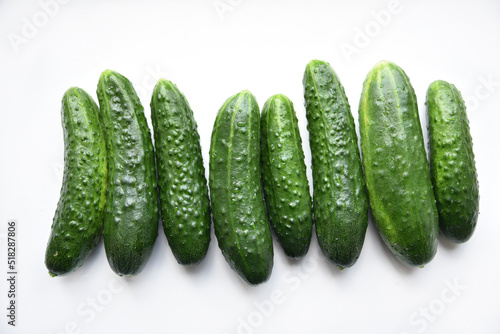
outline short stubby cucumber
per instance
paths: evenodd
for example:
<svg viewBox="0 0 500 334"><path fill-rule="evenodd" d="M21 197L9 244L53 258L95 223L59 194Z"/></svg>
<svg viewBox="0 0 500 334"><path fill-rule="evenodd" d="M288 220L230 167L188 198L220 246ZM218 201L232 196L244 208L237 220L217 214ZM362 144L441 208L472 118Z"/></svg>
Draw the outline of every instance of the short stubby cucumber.
<svg viewBox="0 0 500 334"><path fill-rule="evenodd" d="M470 239L476 227L479 210L479 196L477 175L468 119L465 104L460 92L455 86L447 82L439 80L430 85L427 92L427 115L429 135L429 143L431 174L438 209L440 229L444 236L456 243L462 243Z"/></svg>
<svg viewBox="0 0 500 334"><path fill-rule="evenodd" d="M151 103L151 115L154 132L161 214L165 234L171 249L178 263L187 265L199 263L206 255L210 240L210 225L211 219L207 184L200 143L200 138L192 111L185 97L173 83L164 79L160 79L154 88Z"/></svg>
<svg viewBox="0 0 500 334"><path fill-rule="evenodd" d="M107 259L110 266L114 272L121 276L132 276L141 272L151 255L158 232L159 215L154 150L150 131L140 101L130 81L120 74L110 70L105 70L100 77L97 91L100 107L100 115L105 132L109 172L107 197L103 231L103 236Z"/></svg>
<svg viewBox="0 0 500 334"><path fill-rule="evenodd" d="M209 180L211 204L215 233L220 248L228 263L248 284L255 285L267 281L271 273L273 264L273 249L271 233L266 213L262 190L260 160L260 115L259 108L254 96L248 91L243 91L226 100L218 113L215 121L211 138Z"/></svg>
<svg viewBox="0 0 500 334"><path fill-rule="evenodd" d="M72 272L81 266L97 244L102 232L104 210L106 198L107 180L107 159L105 142L102 128L99 118L99 110L93 99L83 90L72 86L63 96L61 112L65 147L63 181L59 200L53 221L51 234L48 243L45 256L45 263L51 276L61 276Z"/></svg>
<svg viewBox="0 0 500 334"><path fill-rule="evenodd" d="M352 266L358 259L363 246L368 222L368 202L354 121L346 95L338 77L330 65L326 62L318 60L312 60L306 67L303 80L306 111L312 159L313 187L313 208L315 220L317 237L322 251L331 262L341 269Z"/></svg>
<svg viewBox="0 0 500 334"><path fill-rule="evenodd" d="M309 248L312 231L312 206L301 139L296 114L292 103L286 96L279 94L270 97L263 106L261 118L261 152L263 185L268 215L271 226L287 256L293 258L299 258L305 255Z"/></svg>
<svg viewBox="0 0 500 334"><path fill-rule="evenodd" d="M363 162L370 204L375 223L382 238L396 257L409 267L422 266L432 260L437 250L437 239L439 232L437 208L431 182L415 93L405 72L393 62L381 61L369 73L364 81L359 110L359 117Z"/></svg>

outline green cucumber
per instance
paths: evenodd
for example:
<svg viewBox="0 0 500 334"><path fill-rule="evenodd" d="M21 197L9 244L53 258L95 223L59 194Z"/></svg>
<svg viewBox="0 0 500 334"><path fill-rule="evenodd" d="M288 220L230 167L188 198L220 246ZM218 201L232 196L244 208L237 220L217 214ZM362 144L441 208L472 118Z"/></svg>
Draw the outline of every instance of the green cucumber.
<svg viewBox="0 0 500 334"><path fill-rule="evenodd" d="M121 276L132 276L141 272L150 257L158 232L159 215L154 153L153 145L149 128L141 104L133 87L129 80L120 74L110 70L105 70L100 77L97 91L100 107L100 115L105 132L109 171L108 188L103 232L103 236L107 259L110 266L114 272Z"/></svg>
<svg viewBox="0 0 500 334"><path fill-rule="evenodd" d="M211 138L209 180L211 204L213 216L215 234L220 248L226 260L230 265L248 284L255 285L267 281L271 273L273 262L273 245L262 192L260 161L260 117L259 108L254 96L248 91L243 91L226 100L218 113L215 121Z"/></svg>
<svg viewBox="0 0 500 334"><path fill-rule="evenodd" d="M210 240L210 225L211 221L207 182L204 169L199 136L193 113L185 97L172 82L160 78L154 89L151 104L151 115L154 132L161 214L163 222L164 231L171 249L178 263L187 265L199 263L206 255Z"/></svg>
<svg viewBox="0 0 500 334"><path fill-rule="evenodd" d="M415 93L405 72L393 62L381 61L369 73L364 81L359 110L359 118L363 161L370 204L375 223L382 238L396 257L407 266L422 266L432 260L437 250L437 238L439 233L437 209L431 182Z"/></svg>
<svg viewBox="0 0 500 334"><path fill-rule="evenodd" d="M60 197L53 221L51 233L46 250L45 259L46 266L51 276L62 276L72 272L81 266L97 244L102 232L104 209L106 199L107 177L106 147L102 128L99 118L99 110L93 99L83 90L72 86L63 96L61 112L65 146L64 163L64 173Z"/></svg>
<svg viewBox="0 0 500 334"><path fill-rule="evenodd" d="M297 118L292 103L286 96L279 94L270 97L263 106L261 118L261 151L263 186L269 221L286 255L292 258L299 258L305 255L309 248L312 231L312 206L301 139L299 131Z"/></svg>
<svg viewBox="0 0 500 334"><path fill-rule="evenodd" d="M306 111L312 159L313 185L313 204L317 235L320 247L327 259L341 269L352 266L358 259L363 246L368 222L368 202L354 121L346 95L338 77L330 65L326 62L318 60L312 60L306 67L303 80Z"/></svg>
<svg viewBox="0 0 500 334"><path fill-rule="evenodd" d="M453 85L444 81L438 80L430 85L427 92L427 115L429 135L429 145L431 178L437 203L440 229L444 236L455 243L462 243L470 239L476 227L479 210L479 198L478 183L471 137L465 104L459 90Z"/></svg>

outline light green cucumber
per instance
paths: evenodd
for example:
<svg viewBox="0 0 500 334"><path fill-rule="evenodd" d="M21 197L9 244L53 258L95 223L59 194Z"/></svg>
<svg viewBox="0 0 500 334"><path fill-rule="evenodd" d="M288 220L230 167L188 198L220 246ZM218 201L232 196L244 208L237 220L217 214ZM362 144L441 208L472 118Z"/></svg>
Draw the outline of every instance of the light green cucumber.
<svg viewBox="0 0 500 334"><path fill-rule="evenodd" d="M364 169L371 208L376 225L381 237L396 257L406 265L412 267L420 267L431 261L437 252L437 239L439 231L436 204L431 182L415 93L405 72L393 62L381 61L369 72L364 82L359 109L359 119Z"/></svg>

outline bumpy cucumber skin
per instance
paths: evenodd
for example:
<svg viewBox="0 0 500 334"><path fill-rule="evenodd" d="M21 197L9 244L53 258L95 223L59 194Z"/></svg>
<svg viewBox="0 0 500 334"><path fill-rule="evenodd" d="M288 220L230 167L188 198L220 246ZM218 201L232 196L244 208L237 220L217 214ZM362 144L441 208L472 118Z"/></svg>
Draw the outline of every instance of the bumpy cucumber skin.
<svg viewBox="0 0 500 334"><path fill-rule="evenodd" d="M72 272L81 266L97 244L102 231L107 182L107 170L106 149L103 131L99 118L98 107L92 98L83 90L72 86L63 96L61 113L64 136L65 149L64 162L64 173L60 197L53 221L51 234L48 243L45 256L45 264L51 276L62 276Z"/></svg>
<svg viewBox="0 0 500 334"><path fill-rule="evenodd" d="M368 221L368 202L354 121L344 89L334 71L328 63L318 60L312 60L306 67L303 80L306 111L312 159L313 185L313 208L316 226L317 237L322 251L329 260L341 269L351 267L358 259L364 243Z"/></svg>
<svg viewBox="0 0 500 334"><path fill-rule="evenodd" d="M360 133L364 168L370 203L375 223L382 238L393 253L404 264L411 267L422 266L432 260L437 250L437 239L439 231L436 204L432 188L415 93L405 72L393 62L381 61L369 73L364 81L359 110Z"/></svg>
<svg viewBox="0 0 500 334"><path fill-rule="evenodd" d="M151 104L151 115L154 132L158 178L161 214L165 234L171 249L178 263L186 265L199 263L206 255L210 240L210 225L211 219L207 184L200 143L200 138L192 111L185 97L173 83L164 79L160 79L154 89Z"/></svg>
<svg viewBox="0 0 500 334"><path fill-rule="evenodd" d="M292 103L286 96L279 94L270 97L263 106L261 118L261 155L263 186L269 221L274 232L286 255L291 258L299 258L305 255L309 248L312 232L312 204L306 172L306 168L297 118Z"/></svg>
<svg viewBox="0 0 500 334"><path fill-rule="evenodd" d="M427 117L429 136L429 147L431 179L434 187L434 193L436 197L440 229L444 236L455 243L463 243L470 239L476 227L479 211L479 195L477 175L471 137L465 104L459 91L455 86L447 82L439 80L430 85L427 92Z"/></svg>
<svg viewBox="0 0 500 334"><path fill-rule="evenodd" d="M209 180L211 204L214 224L214 229L218 244L226 260L244 281L252 285L256 285L267 281L271 273L273 264L273 248L271 234L266 213L262 190L260 164L260 114L257 102L252 94L248 91L242 91L228 99L220 109L215 121L211 139Z"/></svg>
<svg viewBox="0 0 500 334"><path fill-rule="evenodd" d="M109 179L103 231L103 237L108 263L115 273L121 276L132 276L141 272L150 257L158 232L159 215L154 153L153 145L149 128L141 104L133 87L129 80L120 74L110 70L106 70L101 74L98 84L97 94L99 99L101 120L104 127L108 154Z"/></svg>

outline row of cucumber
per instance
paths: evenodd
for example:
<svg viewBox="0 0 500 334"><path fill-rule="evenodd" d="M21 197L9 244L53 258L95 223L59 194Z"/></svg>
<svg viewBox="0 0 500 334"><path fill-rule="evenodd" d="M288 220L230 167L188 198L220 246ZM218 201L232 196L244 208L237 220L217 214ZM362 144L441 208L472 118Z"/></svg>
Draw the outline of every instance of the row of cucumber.
<svg viewBox="0 0 500 334"><path fill-rule="evenodd" d="M430 85L427 95L430 165L427 159L414 91L404 71L392 62L382 61L370 71L364 83L359 109L362 160L354 122L343 86L330 64L314 59L307 65L303 79L305 103L312 159L313 195L311 199L298 123L293 104L286 96L278 94L268 98L260 113L256 98L248 91L243 91L227 99L217 114L211 138L208 189L205 174L197 125L187 99L172 82L160 78L154 89L151 104L154 146L142 106L130 81L116 72L107 70L102 73L97 88L99 107L86 92L79 88L70 88L62 99L62 119L65 147L65 164L63 184L44 261L52 276L66 275L80 267L94 248L102 234L109 266L119 275L136 275L143 269L151 254L156 239L160 212L168 243L177 261L186 265L199 263L206 255L210 241L211 217L220 249L230 266L248 283L254 285L267 281L273 266L272 229L287 256L298 259L308 252L314 223L320 248L328 260L342 269L352 266L360 255L368 223L369 206L380 235L395 256L408 266L422 266L432 260L436 252L439 230L454 243L466 242L473 234L477 221L479 201L477 177L465 105L459 91L451 84L437 80Z"/></svg>

